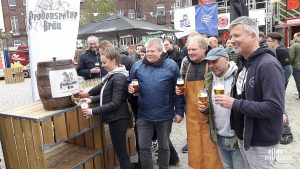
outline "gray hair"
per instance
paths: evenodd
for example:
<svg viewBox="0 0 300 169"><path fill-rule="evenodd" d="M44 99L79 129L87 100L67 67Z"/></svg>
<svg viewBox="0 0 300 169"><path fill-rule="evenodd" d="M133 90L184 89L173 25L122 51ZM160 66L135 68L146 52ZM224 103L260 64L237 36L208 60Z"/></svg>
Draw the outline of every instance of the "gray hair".
<svg viewBox="0 0 300 169"><path fill-rule="evenodd" d="M200 47L206 49L208 48L208 44L207 37L203 36L199 34L200 35L196 35L188 38L187 45L187 46L189 45L191 41L196 41Z"/></svg>
<svg viewBox="0 0 300 169"><path fill-rule="evenodd" d="M99 41L98 37L94 36L89 36L87 39L88 42L92 40L97 41L95 42L99 43Z"/></svg>
<svg viewBox="0 0 300 169"><path fill-rule="evenodd" d="M159 50L160 51L164 52L164 46L162 40L158 38L152 38L148 40L147 41L145 45L146 49L148 46L152 46L152 45L157 47Z"/></svg>
<svg viewBox="0 0 300 169"><path fill-rule="evenodd" d="M231 31L234 27L238 25L242 25L243 26L245 31L249 33L255 33L257 40L259 39L259 31L257 23L255 20L250 18L246 16L241 16L243 17L240 17L231 22L230 26L229 27L229 31Z"/></svg>

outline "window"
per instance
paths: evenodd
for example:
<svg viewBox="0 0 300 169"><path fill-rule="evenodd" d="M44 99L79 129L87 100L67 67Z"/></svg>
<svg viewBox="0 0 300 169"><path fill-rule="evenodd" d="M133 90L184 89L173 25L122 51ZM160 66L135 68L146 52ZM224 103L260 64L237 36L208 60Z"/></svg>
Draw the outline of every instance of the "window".
<svg viewBox="0 0 300 169"><path fill-rule="evenodd" d="M23 0L23 6L26 6L26 0Z"/></svg>
<svg viewBox="0 0 300 169"><path fill-rule="evenodd" d="M8 0L9 6L16 6L16 0Z"/></svg>
<svg viewBox="0 0 300 169"><path fill-rule="evenodd" d="M163 4L157 4L157 15L165 15L165 5Z"/></svg>
<svg viewBox="0 0 300 169"><path fill-rule="evenodd" d="M135 10L133 9L128 9L128 18L130 18L134 19L135 17Z"/></svg>
<svg viewBox="0 0 300 169"><path fill-rule="evenodd" d="M11 26L13 35L19 35L19 25L17 16L12 16L10 17L11 21Z"/></svg>
<svg viewBox="0 0 300 169"><path fill-rule="evenodd" d="M170 13L171 21L174 22L174 11L176 3L172 4L174 5L171 4L170 9Z"/></svg>
<svg viewBox="0 0 300 169"><path fill-rule="evenodd" d="M14 47L17 47L21 46L22 43L21 40L14 40Z"/></svg>

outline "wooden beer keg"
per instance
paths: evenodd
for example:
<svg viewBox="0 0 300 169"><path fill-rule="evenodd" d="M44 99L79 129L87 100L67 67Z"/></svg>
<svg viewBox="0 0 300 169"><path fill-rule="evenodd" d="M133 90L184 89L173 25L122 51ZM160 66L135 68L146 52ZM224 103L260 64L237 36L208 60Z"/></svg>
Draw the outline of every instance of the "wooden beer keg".
<svg viewBox="0 0 300 169"><path fill-rule="evenodd" d="M71 96L57 98L53 98L52 96L50 83L49 72L49 71L56 70L61 70L74 68L72 66L72 60L56 60L56 58L53 58L53 61L45 62L39 62L37 65L37 75L36 73L37 79L37 86L40 98L42 103L45 110L54 110L65 109L74 106L74 104L71 99Z"/></svg>

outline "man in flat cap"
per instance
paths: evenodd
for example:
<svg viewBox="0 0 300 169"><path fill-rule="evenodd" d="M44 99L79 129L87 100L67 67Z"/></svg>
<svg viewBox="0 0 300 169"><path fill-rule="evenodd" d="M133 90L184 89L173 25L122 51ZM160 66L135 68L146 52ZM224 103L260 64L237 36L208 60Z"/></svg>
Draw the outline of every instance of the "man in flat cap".
<svg viewBox="0 0 300 169"><path fill-rule="evenodd" d="M222 48L213 48L207 55L205 59L203 59L207 61L210 72L205 75L205 79L209 103L206 107L200 100L198 103L200 113L208 114L212 141L216 143L224 168L241 169L247 168L246 167L238 145L237 138L234 131L231 127L230 122L230 118L231 110L227 108L224 108L215 103L215 96L219 93L215 93L214 90L217 87L215 81L219 79L224 82L221 87L225 94L230 93L232 84L234 84L236 79L235 78L237 71L237 67L234 61L229 61L229 57L226 49Z"/></svg>

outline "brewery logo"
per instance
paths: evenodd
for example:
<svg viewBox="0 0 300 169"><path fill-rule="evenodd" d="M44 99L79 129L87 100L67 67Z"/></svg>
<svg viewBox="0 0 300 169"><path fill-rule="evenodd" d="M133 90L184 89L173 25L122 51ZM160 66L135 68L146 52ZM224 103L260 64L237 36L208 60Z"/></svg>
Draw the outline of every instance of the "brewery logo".
<svg viewBox="0 0 300 169"><path fill-rule="evenodd" d="M251 77L249 81L249 85L254 88L255 81L255 77Z"/></svg>
<svg viewBox="0 0 300 169"><path fill-rule="evenodd" d="M60 84L60 90L69 90L73 88L74 88L74 86L77 82L73 77L73 72L63 72L62 74L63 78L62 82Z"/></svg>
<svg viewBox="0 0 300 169"><path fill-rule="evenodd" d="M183 14L185 15L182 15L182 19L180 21L180 28L189 27L190 27L190 21L187 14Z"/></svg>
<svg viewBox="0 0 300 169"><path fill-rule="evenodd" d="M206 14L204 14L201 18L201 22L207 25L210 25L212 21L213 16Z"/></svg>
<svg viewBox="0 0 300 169"><path fill-rule="evenodd" d="M218 26L221 28L225 28L228 24L228 18L226 16L222 16L218 18Z"/></svg>
<svg viewBox="0 0 300 169"><path fill-rule="evenodd" d="M72 0L37 0L34 10L29 10L28 15L27 21L27 26L29 30L33 30L37 32L42 31L44 32L54 30L61 30L65 21L76 21L76 18L80 17L79 16L79 12L75 10L74 10L70 7L70 3L67 1L71 1Z"/></svg>

